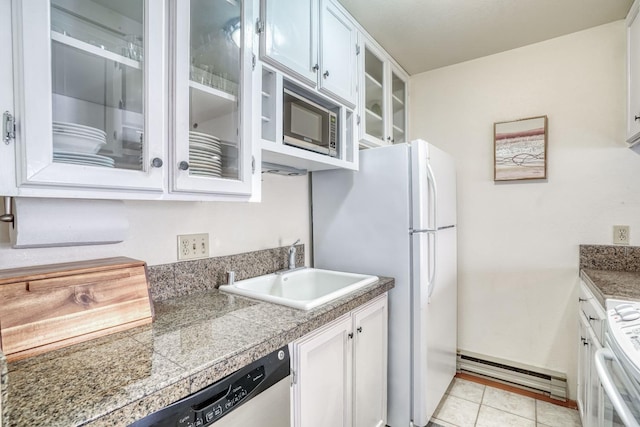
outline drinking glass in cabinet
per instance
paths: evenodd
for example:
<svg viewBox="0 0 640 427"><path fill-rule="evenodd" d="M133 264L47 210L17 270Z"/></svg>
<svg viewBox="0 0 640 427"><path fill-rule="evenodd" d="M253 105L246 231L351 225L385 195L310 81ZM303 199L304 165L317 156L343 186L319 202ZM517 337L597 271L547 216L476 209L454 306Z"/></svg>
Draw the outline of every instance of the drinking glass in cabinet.
<svg viewBox="0 0 640 427"><path fill-rule="evenodd" d="M190 4L190 43L189 124L189 172L192 177L238 179L239 136L240 120L238 100L241 71L241 49L242 41L241 14L242 2L234 0L219 1L211 0L192 0Z"/></svg>
<svg viewBox="0 0 640 427"><path fill-rule="evenodd" d="M53 133L53 161L84 166L144 170L144 20L144 0L132 0L125 2L115 2L104 0L83 1L65 0L51 0L51 36Z"/></svg>

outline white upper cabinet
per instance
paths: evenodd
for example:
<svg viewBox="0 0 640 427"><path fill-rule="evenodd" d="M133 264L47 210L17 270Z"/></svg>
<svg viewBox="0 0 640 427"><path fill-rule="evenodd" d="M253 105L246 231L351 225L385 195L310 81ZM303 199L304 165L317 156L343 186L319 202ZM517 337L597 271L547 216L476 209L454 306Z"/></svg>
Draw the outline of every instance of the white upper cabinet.
<svg viewBox="0 0 640 427"><path fill-rule="evenodd" d="M166 167L161 166L166 160L163 107L166 103L164 85L164 1L135 0L115 5L108 1L49 0L16 0L12 5L16 27L13 33L16 77L16 187L51 186L86 188L104 188L162 192Z"/></svg>
<svg viewBox="0 0 640 427"><path fill-rule="evenodd" d="M360 143L366 147L371 147L406 142L407 116L407 75L393 63L386 53L371 40L364 37L364 53L360 59L360 85L361 89L359 102L360 134Z"/></svg>
<svg viewBox="0 0 640 427"><path fill-rule="evenodd" d="M356 102L357 72L357 31L350 19L330 1L322 0L321 15L321 38L320 75L319 86L320 90L330 95L334 95L351 106L355 106Z"/></svg>
<svg viewBox="0 0 640 427"><path fill-rule="evenodd" d="M628 81L627 94L627 142L634 145L635 150L640 149L637 145L640 141L640 19L638 19L638 13L640 9L640 2L636 1L633 5L627 17L627 77Z"/></svg>
<svg viewBox="0 0 640 427"><path fill-rule="evenodd" d="M316 66L318 40L317 39L318 5L317 0L261 0L261 56L263 60L289 73L310 85L315 85L317 81L317 72Z"/></svg>
<svg viewBox="0 0 640 427"><path fill-rule="evenodd" d="M173 143L171 192L208 192L239 194L250 194L251 188L250 118L251 114L250 104L252 79L251 74L251 33L244 30L251 27L248 10L243 10L243 0L198 0L186 1L174 0L175 14L175 57L172 82L175 96L173 104L174 124L171 136ZM250 7L251 2L247 1L245 7Z"/></svg>
<svg viewBox="0 0 640 427"><path fill-rule="evenodd" d="M352 19L330 0L302 0L293 2L282 0L262 0L261 35L261 59L304 83L329 95L351 107L355 107L357 100L356 92L357 80L357 31Z"/></svg>
<svg viewBox="0 0 640 427"><path fill-rule="evenodd" d="M5 194L24 196L77 197L133 199L246 200L251 193L251 86L253 31L252 3L239 0L130 0L125 2L106 0L13 0L12 5L13 19L14 97L16 128L15 151L15 182L1 188Z"/></svg>

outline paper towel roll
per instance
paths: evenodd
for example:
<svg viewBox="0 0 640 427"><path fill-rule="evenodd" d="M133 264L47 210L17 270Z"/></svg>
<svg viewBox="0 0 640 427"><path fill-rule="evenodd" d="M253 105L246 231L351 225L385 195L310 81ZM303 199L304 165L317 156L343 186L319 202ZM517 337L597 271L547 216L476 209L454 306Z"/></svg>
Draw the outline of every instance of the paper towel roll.
<svg viewBox="0 0 640 427"><path fill-rule="evenodd" d="M14 198L14 222L10 229L10 240L13 248L51 247L118 243L125 239L129 226L124 203L118 200L55 199L33 198Z"/></svg>

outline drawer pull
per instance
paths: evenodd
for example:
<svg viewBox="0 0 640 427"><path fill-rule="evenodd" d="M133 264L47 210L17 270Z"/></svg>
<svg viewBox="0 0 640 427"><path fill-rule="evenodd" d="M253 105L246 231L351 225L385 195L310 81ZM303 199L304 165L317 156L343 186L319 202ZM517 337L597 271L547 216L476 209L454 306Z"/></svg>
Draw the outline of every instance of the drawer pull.
<svg viewBox="0 0 640 427"><path fill-rule="evenodd" d="M588 300L589 299L579 297L579 302L587 302Z"/></svg>

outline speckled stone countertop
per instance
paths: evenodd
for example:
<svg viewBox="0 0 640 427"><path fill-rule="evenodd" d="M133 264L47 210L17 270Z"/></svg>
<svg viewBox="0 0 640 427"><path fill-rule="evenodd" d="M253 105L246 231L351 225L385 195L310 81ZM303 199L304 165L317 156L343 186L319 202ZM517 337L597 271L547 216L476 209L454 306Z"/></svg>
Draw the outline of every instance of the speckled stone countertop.
<svg viewBox="0 0 640 427"><path fill-rule="evenodd" d="M333 320L392 288L394 279L382 278L377 282L341 299L307 312L227 294L215 289L155 302L155 319L152 325L140 327L9 364L2 378L2 426L124 426L206 386L280 347Z"/></svg>
<svg viewBox="0 0 640 427"><path fill-rule="evenodd" d="M593 245L580 245L580 273L581 277L594 294L602 306L605 307L605 300L610 298L640 301L640 247L628 246Z"/></svg>
<svg viewBox="0 0 640 427"><path fill-rule="evenodd" d="M589 269L581 269L581 277L590 288L602 306L605 307L605 299L616 299L640 301L640 272L617 271L613 271Z"/></svg>

